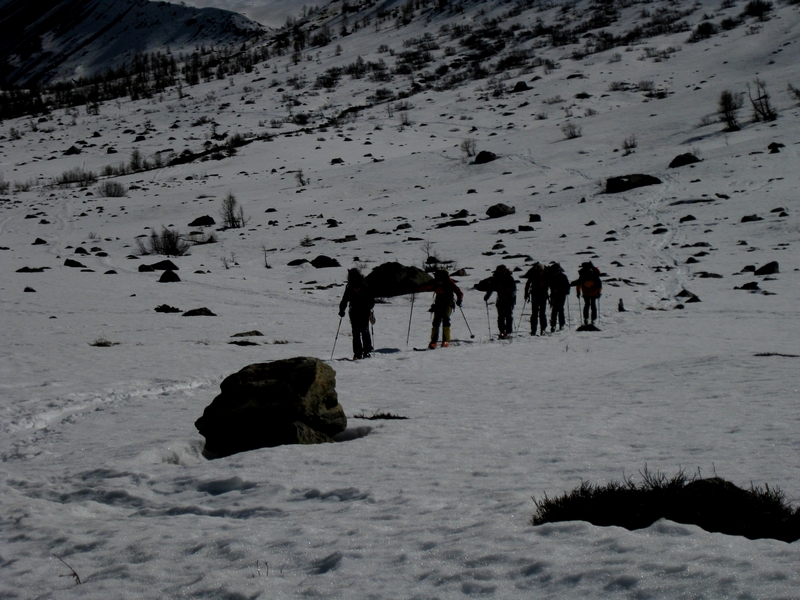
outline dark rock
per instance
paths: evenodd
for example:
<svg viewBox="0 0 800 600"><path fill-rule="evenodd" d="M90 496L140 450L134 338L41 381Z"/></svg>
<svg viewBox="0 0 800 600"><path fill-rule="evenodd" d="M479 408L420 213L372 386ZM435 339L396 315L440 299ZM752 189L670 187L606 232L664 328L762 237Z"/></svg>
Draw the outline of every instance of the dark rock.
<svg viewBox="0 0 800 600"><path fill-rule="evenodd" d="M46 241L40 238L37 238L33 243L32 245L46 245L47 243Z"/></svg>
<svg viewBox="0 0 800 600"><path fill-rule="evenodd" d="M66 259L64 265L65 266L75 268L86 268L86 266L77 261L70 259Z"/></svg>
<svg viewBox="0 0 800 600"><path fill-rule="evenodd" d="M78 246L80 247L75 248L74 252L75 254L84 255L88 255L89 253L85 248Z"/></svg>
<svg viewBox="0 0 800 600"><path fill-rule="evenodd" d="M529 91L531 88L523 81L518 81L512 90L513 93L516 93L525 91Z"/></svg>
<svg viewBox="0 0 800 600"><path fill-rule="evenodd" d="M182 310L178 308L170 306L166 304L158 305L154 310L157 312L162 313L175 313L182 312Z"/></svg>
<svg viewBox="0 0 800 600"><path fill-rule="evenodd" d="M197 316L218 316L206 307L201 307L203 308L194 309L184 312L182 316L186 317Z"/></svg>
<svg viewBox="0 0 800 600"><path fill-rule="evenodd" d="M689 303L696 303L701 302L700 298L693 294L684 302Z"/></svg>
<svg viewBox="0 0 800 600"><path fill-rule="evenodd" d="M34 293L37 291L31 287L28 287L26 286L23 291L27 293Z"/></svg>
<svg viewBox="0 0 800 600"><path fill-rule="evenodd" d="M339 227L339 222L334 219L327 219L326 223L329 228Z"/></svg>
<svg viewBox="0 0 800 600"><path fill-rule="evenodd" d="M171 261L169 260L163 260L156 263L149 265L153 271L164 270L162 271L170 270L175 271L180 269Z"/></svg>
<svg viewBox="0 0 800 600"><path fill-rule="evenodd" d="M747 215L742 217L740 222L742 223L760 221L764 219L756 214L752 214L754 215Z"/></svg>
<svg viewBox="0 0 800 600"><path fill-rule="evenodd" d="M741 272L750 272L755 273L756 269L757 268L753 265L746 265L742 270Z"/></svg>
<svg viewBox="0 0 800 600"><path fill-rule="evenodd" d="M313 267L320 269L321 268L326 268L339 267L341 266L338 260L322 255L321 255L310 261Z"/></svg>
<svg viewBox="0 0 800 600"><path fill-rule="evenodd" d="M76 155L81 153L81 151L78 147L73 145L69 148L62 154L67 155Z"/></svg>
<svg viewBox="0 0 800 600"><path fill-rule="evenodd" d="M669 168L676 168L696 163L701 161L698 157L691 153L685 153L677 156L673 159L669 165Z"/></svg>
<svg viewBox="0 0 800 600"><path fill-rule="evenodd" d="M234 340L228 342L229 344L241 346L257 346L260 345L256 342L255 342L248 340Z"/></svg>
<svg viewBox="0 0 800 600"><path fill-rule="evenodd" d="M785 145L781 143L773 142L768 145L768 149L769 149L771 154L778 153L780 152L780 149L785 147Z"/></svg>
<svg viewBox="0 0 800 600"><path fill-rule="evenodd" d="M746 283L739 287L735 287L734 289L737 289L751 291L759 290L759 283L755 281L750 282Z"/></svg>
<svg viewBox="0 0 800 600"><path fill-rule="evenodd" d="M519 225L517 229L521 232L530 232L535 231L534 227L533 227L529 225Z"/></svg>
<svg viewBox="0 0 800 600"><path fill-rule="evenodd" d="M306 259L295 259L286 264L289 266L298 266L310 262Z"/></svg>
<svg viewBox="0 0 800 600"><path fill-rule="evenodd" d="M772 261L755 270L754 274L759 276L764 275L771 275L779 273L779 263L776 261Z"/></svg>
<svg viewBox="0 0 800 600"><path fill-rule="evenodd" d="M213 217L206 215L201 217L197 218L187 225L190 227L197 227L212 226L216 224L216 223Z"/></svg>
<svg viewBox="0 0 800 600"><path fill-rule="evenodd" d="M453 219L464 219L468 217L469 213L466 209L462 209L462 210L456 212L449 216Z"/></svg>
<svg viewBox="0 0 800 600"><path fill-rule="evenodd" d="M479 165L480 164L485 164L493 161L499 158L494 153L487 151L481 151L476 156L473 164Z"/></svg>
<svg viewBox="0 0 800 600"><path fill-rule="evenodd" d="M409 223L400 223L395 229L395 231L408 229L412 228L411 224Z"/></svg>
<svg viewBox="0 0 800 600"><path fill-rule="evenodd" d="M172 282L180 282L181 280L177 273L172 270L165 270L161 276L158 281L159 283Z"/></svg>
<svg viewBox="0 0 800 600"><path fill-rule="evenodd" d="M143 265L139 265L138 270L140 272L154 272L155 270L151 265L147 265L141 264Z"/></svg>
<svg viewBox="0 0 800 600"><path fill-rule="evenodd" d="M333 158L331 161L331 165L342 164L344 164L344 160L341 158Z"/></svg>
<svg viewBox="0 0 800 600"><path fill-rule="evenodd" d="M436 225L436 228L459 227L457 226L467 226L469 225L468 221L461 219L457 219L455 220L448 221Z"/></svg>
<svg viewBox="0 0 800 600"><path fill-rule="evenodd" d="M117 271L116 271L112 269L105 272L103 273L105 274L117 274Z"/></svg>
<svg viewBox="0 0 800 600"><path fill-rule="evenodd" d="M529 222L541 222L541 216L538 214L530 214L529 217Z"/></svg>
<svg viewBox="0 0 800 600"><path fill-rule="evenodd" d="M606 180L606 193L618 193L641 187L663 183L656 177L644 174L632 174L627 176L611 177Z"/></svg>
<svg viewBox="0 0 800 600"><path fill-rule="evenodd" d="M205 410L202 417L195 422L197 429L206 439L206 450L215 455L224 456L244 451L287 444L327 442L333 436L345 430L348 422L335 390L335 371L328 365L318 359L309 357L297 357L268 363L253 364L226 378L221 385L221 392Z"/></svg>
<svg viewBox="0 0 800 600"><path fill-rule="evenodd" d="M248 332L238 333L231 336L232 337L236 338L241 337L263 337L264 334L257 330L253 330Z"/></svg>
<svg viewBox="0 0 800 600"><path fill-rule="evenodd" d="M654 229L652 232L652 234L663 234L668 232L668 229L663 227L661 227Z"/></svg>
<svg viewBox="0 0 800 600"><path fill-rule="evenodd" d="M695 221L696 219L697 218L692 215L687 215L679 219L679 222L682 223L686 222Z"/></svg>
<svg viewBox="0 0 800 600"><path fill-rule="evenodd" d="M37 273L44 272L44 267L35 268L31 268L26 266L15 271L18 273Z"/></svg>
<svg viewBox="0 0 800 600"><path fill-rule="evenodd" d="M506 205L501 203L499 203L488 208L486 212L489 218L498 218L513 214L516 212L515 208Z"/></svg>

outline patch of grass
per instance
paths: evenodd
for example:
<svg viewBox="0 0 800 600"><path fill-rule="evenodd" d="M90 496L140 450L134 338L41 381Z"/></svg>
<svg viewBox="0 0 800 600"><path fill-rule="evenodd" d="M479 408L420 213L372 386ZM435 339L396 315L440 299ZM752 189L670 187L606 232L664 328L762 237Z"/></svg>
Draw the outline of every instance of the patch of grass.
<svg viewBox="0 0 800 600"><path fill-rule="evenodd" d="M102 336L93 341L88 345L95 347L109 347L119 345L119 342L113 342Z"/></svg>
<svg viewBox="0 0 800 600"><path fill-rule="evenodd" d="M541 500L533 499L537 509L530 522L535 525L551 522L581 520L600 526L619 526L631 530L645 528L662 518L680 523L697 525L707 531L742 536L751 539L772 538L790 543L800 539L800 509L789 505L780 489L765 484L764 488L752 485L748 491L718 477L701 478L699 472L689 478L682 469L672 479L660 472L649 472L646 466L640 473L643 482L637 484L630 478L600 486L583 480L576 489L559 497L549 498L546 493Z"/></svg>
<svg viewBox="0 0 800 600"><path fill-rule="evenodd" d="M353 416L353 418L371 420L405 420L409 418L407 417L395 414L388 412L383 412L375 411L370 415L366 415L366 413L360 413Z"/></svg>

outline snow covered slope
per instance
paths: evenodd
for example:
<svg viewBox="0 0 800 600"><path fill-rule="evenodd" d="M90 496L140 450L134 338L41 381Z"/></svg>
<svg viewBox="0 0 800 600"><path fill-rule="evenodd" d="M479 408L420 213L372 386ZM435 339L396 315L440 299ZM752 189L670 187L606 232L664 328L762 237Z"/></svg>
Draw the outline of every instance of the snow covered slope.
<svg viewBox="0 0 800 600"><path fill-rule="evenodd" d="M604 30L620 35L675 10L685 11L686 29L586 54L601 32L555 48L535 27L584 22L593 11L587 3L534 6L482 3L451 11L417 11L406 26L400 14L340 36L337 19L330 44L272 57L245 73L140 100L103 103L96 115L82 108L4 122L0 128L0 171L8 187L0 198L0 594L8 598L465 598L796 598L800 583L798 542L752 541L663 520L639 532L574 522L532 527L533 498L564 493L587 481L606 483L647 469L719 475L739 485L777 485L796 506L800 499L798 355L800 283L800 108L788 86L800 87L800 6L777 5L763 22L752 16L695 44L686 41L699 24L739 18L743 4L657 2L619 6L619 19ZM344 442L321 446L266 449L208 461L193 423L218 392L221 379L251 363L302 355L332 358L339 396L350 421ZM452 264L466 301L453 320L454 347L419 353L430 333L429 295L376 305L376 357L353 363L346 320L333 350L346 269L394 260L419 266L431 252ZM495 312L472 287L502 263L520 277L533 261L559 261L572 279L582 261L591 260L605 273L597 333L576 332L580 304L571 296L567 330L531 338L521 296L515 310L519 333L509 342L497 342ZM197 244L176 262L181 282L158 283L159 273L138 270L164 257L138 255L136 240L164 226L217 243ZM740 112L741 131L725 131L715 112L722 91L745 92L757 77L767 85L778 119L752 123L747 105ZM506 41L506 48L485 62L486 76L445 85L443 78L470 67L464 24ZM74 170L114 173L138 156L152 167L83 186L57 186L53 181ZM201 215L215 217L231 192L249 220L243 229L188 226ZM663 183L620 193L605 193L606 178L635 173L657 176ZM340 73L338 84L324 78L359 61L386 64L387 80ZM412 50L431 53L426 65L407 74L395 72ZM165 304L183 311L207 306L216 316L191 317L154 310ZM498 71L496 64L518 50L530 50L520 65ZM516 208L514 215L489 220L485 210L500 202ZM123 197L103 197L99 187L110 180L128 188ZM465 152L474 146L499 158L479 166ZM691 151L702 161L670 169L672 158ZM318 270L306 261L323 254L342 266ZM367 421L376 410L407 416L407 420ZM778 260L779 273L756 277L753 270ZM165 167L185 150L204 158ZM465 209L467 225L441 227ZM495 16L503 33L503 37L483 25ZM82 579L80 586L54 554L66 561Z"/></svg>
<svg viewBox="0 0 800 600"><path fill-rule="evenodd" d="M32 3L25 0L4 0L0 5L0 54L5 60L2 81L4 85L23 85L29 82L45 82L90 76L130 61L135 53L192 51L196 46L230 44L250 38L262 29L259 25L236 13L217 9L196 9L176 4L146 0L49 0Z"/></svg>

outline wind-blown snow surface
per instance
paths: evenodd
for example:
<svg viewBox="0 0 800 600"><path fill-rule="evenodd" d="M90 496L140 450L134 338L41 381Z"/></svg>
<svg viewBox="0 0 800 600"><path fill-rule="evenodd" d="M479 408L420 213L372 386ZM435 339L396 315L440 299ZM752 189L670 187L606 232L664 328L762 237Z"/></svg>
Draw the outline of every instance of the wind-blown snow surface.
<svg viewBox="0 0 800 600"><path fill-rule="evenodd" d="M380 104L337 129L267 129L267 122L287 115L281 92L258 78L308 76L361 56L374 61L379 43L399 48L404 36L419 35L423 26L350 35L342 57L325 48L318 64L274 60L251 77L190 87L191 98L103 105L99 116L57 114L31 131L27 120L9 122L23 137L2 140L2 172L7 182L38 181L30 190L5 195L0 206L0 370L0 596L7 598L452 598L476 594L507 598L798 598L799 544L725 536L665 520L635 532L575 522L531 527L532 497L560 494L585 480L602 483L649 470L715 473L742 486L768 483L800 502L798 387L798 152L800 114L783 88L800 80L794 55L769 53L797 39L797 8L784 8L754 36L739 29L700 44L684 44L686 34L654 40L653 46L684 45L668 62L640 61L637 47L612 64L604 53L545 74L528 93L487 98L482 80L448 92L412 95L408 127ZM419 265L425 256L420 239L468 273L457 279L466 293L464 316L454 314L454 348L414 353L429 335L428 297L416 297L406 346L411 303L405 298L376 306L376 357L352 363L345 321L334 352L339 396L350 420L345 442L330 445L269 448L211 461L202 456L203 441L193 426L224 377L250 363L301 355L330 358L346 268L363 263L367 270L388 259ZM591 258L606 274L598 334L577 333L579 304L571 297L569 331L531 339L524 321L512 342L488 341L496 316L472 287L499 263L527 270L530 260L559 260L573 279L581 262ZM160 169L118 179L132 188L124 198L100 198L95 187L62 189L43 185L69 168L113 165L137 147L147 156L166 148L200 150L212 126L191 124L203 115L217 120L217 133L281 133L243 147L235 158ZM137 268L161 257L136 257L134 238L164 224L188 233L187 223L204 214L215 216L226 193L233 191L250 220L244 229L217 232L219 243L197 246L176 261L182 282L163 284ZM747 124L741 132L724 134L718 124L696 128L723 88L741 89L756 73L769 84L781 117L773 124ZM306 110L337 114L350 103L363 104L374 83L345 80L335 93L295 92ZM603 194L598 180L628 173L653 173L665 183L620 194ZM609 81L646 79L676 93L647 103L640 92L608 92ZM469 137L501 158L480 167L463 160L459 144ZM584 136L565 141L563 109L543 101L558 95L567 101ZM323 254L338 258L342 268L288 267L288 261ZM154 312L162 303L186 310L206 306L218 316L192 318ZM693 167L667 169L672 157L695 148L704 160ZM473 214L469 227L435 228L461 208ZM484 210L499 201L516 207L516 215L488 221ZM758 278L742 268L779 260L780 274ZM230 345L231 335L258 329L257 346ZM354 416L386 410L410 419L372 422ZM639 141L633 155L613 151L631 134ZM683 288L702 299L677 309ZM733 289L755 280L767 294ZM80 140L82 155L61 155ZM80 586L54 554L76 569ZM299 188L294 172L300 168L309 183ZM64 267L66 258L80 261L87 269ZM741 224L741 217L755 213L764 220ZM767 153L771 141L786 145L776 154ZM91 346L102 337L118 345Z"/></svg>

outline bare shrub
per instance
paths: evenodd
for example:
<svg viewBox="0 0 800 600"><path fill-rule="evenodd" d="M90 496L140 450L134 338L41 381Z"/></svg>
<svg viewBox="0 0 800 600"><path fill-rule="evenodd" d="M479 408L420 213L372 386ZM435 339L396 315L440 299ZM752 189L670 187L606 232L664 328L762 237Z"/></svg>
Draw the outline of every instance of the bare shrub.
<svg viewBox="0 0 800 600"><path fill-rule="evenodd" d="M738 112L742 107L744 102L742 93L735 93L725 89L720 95L718 102L718 113L721 121L726 124L726 128L730 131L738 131L740 127L738 123Z"/></svg>
<svg viewBox="0 0 800 600"><path fill-rule="evenodd" d="M73 184L88 185L95 183L97 181L97 177L94 172L77 167L65 171L55 179L54 183L59 186L68 187Z"/></svg>
<svg viewBox="0 0 800 600"><path fill-rule="evenodd" d="M232 192L229 192L222 201L222 205L219 212L223 225L226 229L239 228L244 227L248 220L244 215L243 208L238 202Z"/></svg>
<svg viewBox="0 0 800 600"><path fill-rule="evenodd" d="M138 251L142 255L156 254L170 256L180 256L186 254L192 245L182 237L177 230L172 230L162 226L161 233L151 229L150 235L135 239Z"/></svg>
<svg viewBox="0 0 800 600"><path fill-rule="evenodd" d="M626 156L633 153L634 150L638 145L635 135L631 135L624 140L623 139L622 148L625 153L622 155Z"/></svg>
<svg viewBox="0 0 800 600"><path fill-rule="evenodd" d="M561 130L566 139L574 139L582 136L582 131L580 127L576 125L572 122L566 122L561 126Z"/></svg>
<svg viewBox="0 0 800 600"><path fill-rule="evenodd" d="M755 90L755 97L749 83L747 85L747 91L752 107L754 121L774 121L777 117L777 113L772 106L770 102L770 97L766 89L766 85L764 81L757 78L754 80Z"/></svg>
<svg viewBox="0 0 800 600"><path fill-rule="evenodd" d="M793 95L796 101L800 102L800 88L795 87L790 83L788 84L787 85L787 89L790 94Z"/></svg>
<svg viewBox="0 0 800 600"><path fill-rule="evenodd" d="M463 154L467 157L471 157L475 156L476 152L476 141L471 138L462 141L460 148Z"/></svg>
<svg viewBox="0 0 800 600"><path fill-rule="evenodd" d="M97 191L101 197L123 197L127 194L128 188L119 182L111 181L104 181L98 186Z"/></svg>

